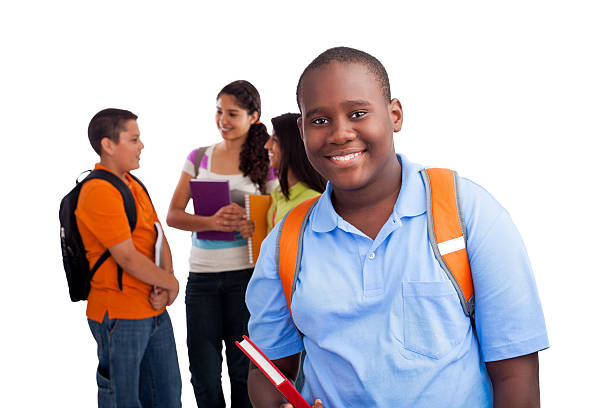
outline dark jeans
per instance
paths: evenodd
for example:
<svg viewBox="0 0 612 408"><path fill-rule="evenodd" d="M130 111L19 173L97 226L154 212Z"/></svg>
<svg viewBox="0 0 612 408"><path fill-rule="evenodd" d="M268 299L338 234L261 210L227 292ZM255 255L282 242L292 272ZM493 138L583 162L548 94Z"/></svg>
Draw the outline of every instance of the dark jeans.
<svg viewBox="0 0 612 408"><path fill-rule="evenodd" d="M246 408L251 406L247 391L247 381L249 360L233 342L242 339L242 335L246 334L249 315L245 302L245 291L252 274L252 268L244 270L214 273L190 273L186 289L187 342L192 383L198 407L217 408L225 407L221 381L222 340L225 344L227 364L231 387L231 408Z"/></svg>
<svg viewBox="0 0 612 408"><path fill-rule="evenodd" d="M181 381L176 348L170 316L165 310L160 316L142 319L109 319L106 313L102 324L88 319L91 331L97 343L99 363L96 376L98 385L98 408L139 407L165 407L169 408L181 406Z"/></svg>

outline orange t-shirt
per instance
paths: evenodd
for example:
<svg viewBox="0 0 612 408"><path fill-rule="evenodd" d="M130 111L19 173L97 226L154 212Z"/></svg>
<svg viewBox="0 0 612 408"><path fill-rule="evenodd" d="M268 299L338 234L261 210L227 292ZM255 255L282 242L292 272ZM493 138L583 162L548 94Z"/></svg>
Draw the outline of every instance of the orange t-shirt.
<svg viewBox="0 0 612 408"><path fill-rule="evenodd" d="M153 260L156 235L154 224L159 219L147 194L141 186L126 174L129 181L128 185L134 197L137 211L137 219L135 230L131 232L121 193L111 184L105 180L95 179L87 181L82 187L75 212L77 223L91 268L107 248L131 238L137 250ZM133 319L149 318L161 314L164 309L154 311L148 299L152 286L137 279L124 271L122 278L123 291L118 288L117 265L111 255L100 267L92 278L87 307L87 318L101 323L107 311L110 318ZM95 169L109 170L100 164L96 164Z"/></svg>

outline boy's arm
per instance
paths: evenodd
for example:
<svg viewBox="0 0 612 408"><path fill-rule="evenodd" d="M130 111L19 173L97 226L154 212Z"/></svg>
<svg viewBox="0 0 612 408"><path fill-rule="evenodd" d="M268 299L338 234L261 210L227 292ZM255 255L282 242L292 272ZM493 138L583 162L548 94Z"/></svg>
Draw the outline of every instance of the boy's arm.
<svg viewBox="0 0 612 408"><path fill-rule="evenodd" d="M161 265L162 269L168 272L172 275L174 275L172 255L168 242L164 233L163 240L162 252ZM170 306L175 300L178 292L174 293L168 292L168 296L165 306Z"/></svg>
<svg viewBox="0 0 612 408"><path fill-rule="evenodd" d="M178 294L179 286L178 280L171 274L157 266L147 257L135 248L131 238L125 240L108 248L113 258L127 273L140 280L151 285L155 285L163 289L168 289L170 298L174 300Z"/></svg>
<svg viewBox="0 0 612 408"><path fill-rule="evenodd" d="M487 362L486 365L493 387L494 399L494 407L497 408L517 407L522 408L535 408L540 407L539 378L539 371L538 352L509 359L491 362Z"/></svg>
<svg viewBox="0 0 612 408"><path fill-rule="evenodd" d="M170 306L175 301L176 297L174 293L171 294L167 289L163 289L156 287L154 287L151 292L149 297L149 301L154 309L158 310L166 306ZM162 243L161 268L174 276L172 256L168 242L164 233Z"/></svg>
<svg viewBox="0 0 612 408"><path fill-rule="evenodd" d="M539 374L538 351L546 349L549 345L544 318L535 280L526 249L519 233L507 211L483 189L475 183L462 179L461 189L463 213L465 217L467 232L467 247L474 286L475 312L475 325L482 358L485 362L493 387L494 407L539 407Z"/></svg>
<svg viewBox="0 0 612 408"><path fill-rule="evenodd" d="M172 256L168 241L167 240L164 233L162 247L161 264L161 268L173 275L174 274Z"/></svg>
<svg viewBox="0 0 612 408"><path fill-rule="evenodd" d="M254 408L278 408L287 401L273 384L259 368L251 362L250 364L248 378L248 389L249 397ZM272 361L283 373L288 379L293 380L297 375L299 367L299 353L293 355Z"/></svg>

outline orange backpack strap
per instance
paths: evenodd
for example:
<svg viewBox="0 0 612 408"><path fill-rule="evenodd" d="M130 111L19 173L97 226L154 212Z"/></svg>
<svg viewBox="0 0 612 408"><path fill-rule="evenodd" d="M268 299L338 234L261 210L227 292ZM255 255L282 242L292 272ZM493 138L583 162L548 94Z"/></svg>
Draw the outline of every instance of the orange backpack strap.
<svg viewBox="0 0 612 408"><path fill-rule="evenodd" d="M466 248L467 236L461 209L458 185L459 181L458 176L454 171L440 168L430 168L421 170L426 189L428 226L429 240L435 255L440 264L457 291L463 310L468 317L473 318L474 312L474 291L470 266Z"/></svg>
<svg viewBox="0 0 612 408"><path fill-rule="evenodd" d="M319 197L315 197L299 204L290 211L281 222L276 244L277 264L278 271L289 310L291 312L291 300L293 292L295 288L295 282L301 259L302 251L302 239L306 222L314 206Z"/></svg>
<svg viewBox="0 0 612 408"><path fill-rule="evenodd" d="M429 240L436 258L452 283L456 290L464 312L468 317L473 318L474 314L474 292L470 266L466 246L467 234L461 211L457 174L451 170L438 168L430 168L421 171L426 189L428 228ZM281 223L276 245L277 265L285 297L290 311L292 294L295 288L295 282L301 259L303 234L306 222L318 197L306 201L295 207L284 219Z"/></svg>

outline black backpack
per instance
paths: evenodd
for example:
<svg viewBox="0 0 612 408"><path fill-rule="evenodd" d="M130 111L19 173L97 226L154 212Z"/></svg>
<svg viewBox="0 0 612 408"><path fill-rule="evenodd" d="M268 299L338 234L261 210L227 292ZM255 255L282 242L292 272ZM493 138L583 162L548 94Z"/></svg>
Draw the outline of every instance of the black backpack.
<svg viewBox="0 0 612 408"><path fill-rule="evenodd" d="M77 225L75 212L81 188L86 181L93 179L103 179L112 184L122 195L125 210L129 223L132 232L135 228L137 217L137 211L134 198L128 186L118 177L112 173L101 169L94 169L82 182L76 181L76 185L61 201L59 214L60 224L60 234L63 263L69 288L70 297L73 302L87 300L90 289L90 282L96 272L106 259L110 258L110 252L107 248L91 269L88 262L85 249ZM120 290L122 290L122 268L117 264L117 277ZM140 184L148 195L148 191L139 179L130 174L132 178Z"/></svg>

